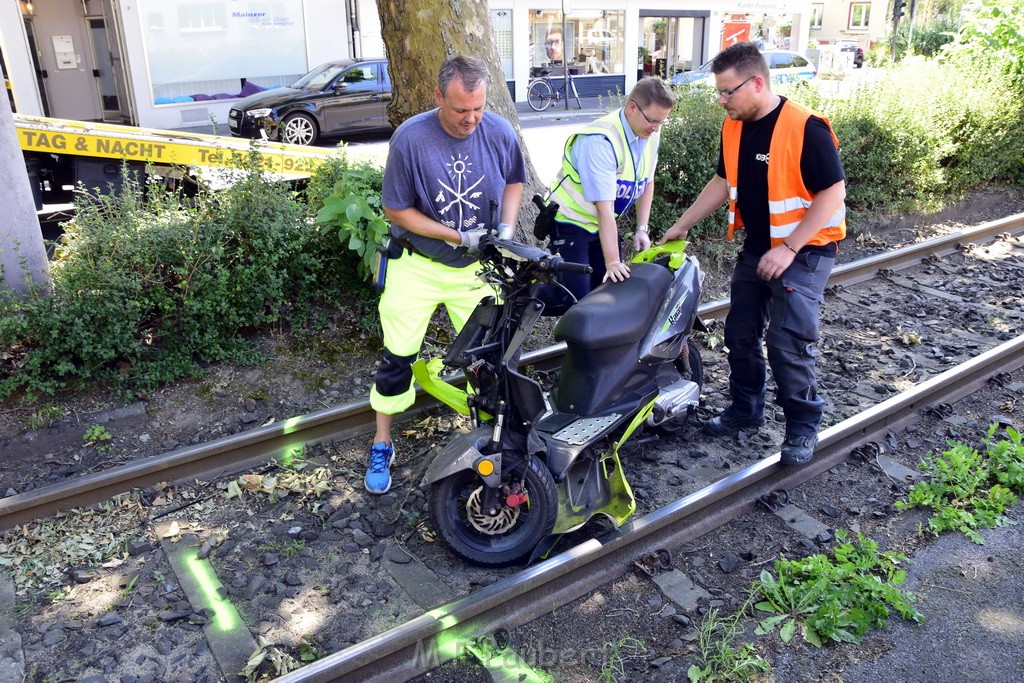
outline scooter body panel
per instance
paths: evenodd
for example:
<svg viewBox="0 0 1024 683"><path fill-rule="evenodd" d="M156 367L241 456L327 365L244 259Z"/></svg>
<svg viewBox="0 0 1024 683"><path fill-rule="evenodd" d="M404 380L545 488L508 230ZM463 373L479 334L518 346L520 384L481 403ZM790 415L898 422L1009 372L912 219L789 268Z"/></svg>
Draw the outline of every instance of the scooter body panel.
<svg viewBox="0 0 1024 683"><path fill-rule="evenodd" d="M483 455L483 450L490 441L492 431L490 427L483 426L475 429L466 434L458 434L441 450L428 467L420 486L426 487L458 472L468 469L473 470L475 464ZM498 473L500 479L500 470Z"/></svg>
<svg viewBox="0 0 1024 683"><path fill-rule="evenodd" d="M687 339L692 333L700 301L703 275L694 257L687 257L686 261L675 272L672 282L657 311L649 328L639 345L638 351L641 362L656 363L677 358L682 351Z"/></svg>

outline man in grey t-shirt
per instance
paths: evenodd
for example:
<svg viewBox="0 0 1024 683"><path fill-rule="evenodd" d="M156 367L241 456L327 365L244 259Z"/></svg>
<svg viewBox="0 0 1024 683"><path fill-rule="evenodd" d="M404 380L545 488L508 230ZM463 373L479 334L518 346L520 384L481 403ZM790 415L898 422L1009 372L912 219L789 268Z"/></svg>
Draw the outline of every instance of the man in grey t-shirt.
<svg viewBox="0 0 1024 683"><path fill-rule="evenodd" d="M393 416L409 408L415 400L411 366L420 349L428 324L437 306L444 305L458 331L481 299L492 292L475 274L477 260L473 253L480 238L489 228L510 234L518 213L526 172L524 158L513 125L499 116L484 111L489 74L485 63L473 58L458 56L449 58L441 68L435 95L436 109L414 116L398 127L392 138L385 171L382 201L393 238L407 247L400 258L389 263L379 309L385 348L370 394L371 405L378 414L364 485L369 492L381 495L391 488L390 466L395 456L391 435Z"/></svg>

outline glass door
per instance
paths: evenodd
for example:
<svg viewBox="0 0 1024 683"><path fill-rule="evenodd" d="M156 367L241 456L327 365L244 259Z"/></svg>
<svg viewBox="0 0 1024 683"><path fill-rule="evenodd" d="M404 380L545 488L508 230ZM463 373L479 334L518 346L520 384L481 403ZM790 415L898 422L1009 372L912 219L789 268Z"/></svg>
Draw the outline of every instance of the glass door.
<svg viewBox="0 0 1024 683"><path fill-rule="evenodd" d="M121 122L121 114L113 67L113 61L104 18L95 17L87 19L93 54L95 67L93 74L96 80L101 107L103 120L107 122Z"/></svg>

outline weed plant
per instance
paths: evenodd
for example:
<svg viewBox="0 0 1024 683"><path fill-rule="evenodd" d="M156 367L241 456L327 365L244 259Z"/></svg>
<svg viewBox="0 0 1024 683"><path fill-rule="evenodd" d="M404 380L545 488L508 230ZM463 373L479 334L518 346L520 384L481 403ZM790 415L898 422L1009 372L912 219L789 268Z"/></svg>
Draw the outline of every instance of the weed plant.
<svg viewBox="0 0 1024 683"><path fill-rule="evenodd" d="M596 683L614 683L629 680L629 676L626 670L626 661L644 656L648 651L644 643L636 638L628 637L622 637L615 641L607 643L604 648L605 656L602 666L596 678Z"/></svg>
<svg viewBox="0 0 1024 683"><path fill-rule="evenodd" d="M910 490L906 500L896 502L899 509L918 507L932 510L935 514L920 528L936 535L944 531L959 531L976 544L985 544L978 530L1012 523L1006 514L1007 510L1018 503L1018 494L1024 491L1024 449L1020 433L1010 427L1006 428L1007 439L997 441L993 439L999 425L991 425L984 440L985 453L965 444L950 442L950 448L938 456L931 455L919 465L929 478L916 483Z"/></svg>
<svg viewBox="0 0 1024 683"><path fill-rule="evenodd" d="M893 609L905 619L917 622L924 621L924 616L913 607L914 596L898 588L905 581L905 572L901 566L906 557L897 553L879 553L878 544L858 532L856 541L846 542L846 532L837 529L836 535L841 544L835 549L834 559L820 553L801 559L780 558L774 565L775 577L765 569L751 591L762 598L755 606L757 610L774 615L760 621L755 633L766 634L779 627L782 642L790 642L799 627L806 642L818 647L828 642L858 643L873 628L888 628L888 619Z"/></svg>
<svg viewBox="0 0 1024 683"><path fill-rule="evenodd" d="M748 642L743 642L744 633L742 622L750 603L749 599L742 607L729 617L721 617L717 608L710 609L704 616L699 627L698 642L698 663L690 666L687 673L689 683L727 683L748 681L761 673L771 672L771 665L758 655L754 645Z"/></svg>

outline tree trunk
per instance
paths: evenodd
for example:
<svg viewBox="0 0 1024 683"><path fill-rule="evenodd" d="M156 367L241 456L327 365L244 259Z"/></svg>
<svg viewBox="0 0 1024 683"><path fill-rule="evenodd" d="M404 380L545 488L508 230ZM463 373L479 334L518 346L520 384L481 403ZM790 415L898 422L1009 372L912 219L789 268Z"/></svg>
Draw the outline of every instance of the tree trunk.
<svg viewBox="0 0 1024 683"><path fill-rule="evenodd" d="M392 84L392 99L388 106L389 120L395 127L412 116L435 107L434 94L440 67L448 57L460 54L480 58L489 65L491 76L487 99L487 108L510 121L516 129L526 160L528 172L517 229L520 239L532 234L532 225L537 212L530 200L535 193L545 194L545 179L538 179L523 138L520 123L500 65L500 59L494 41L489 7L486 0L378 0L377 4Z"/></svg>

